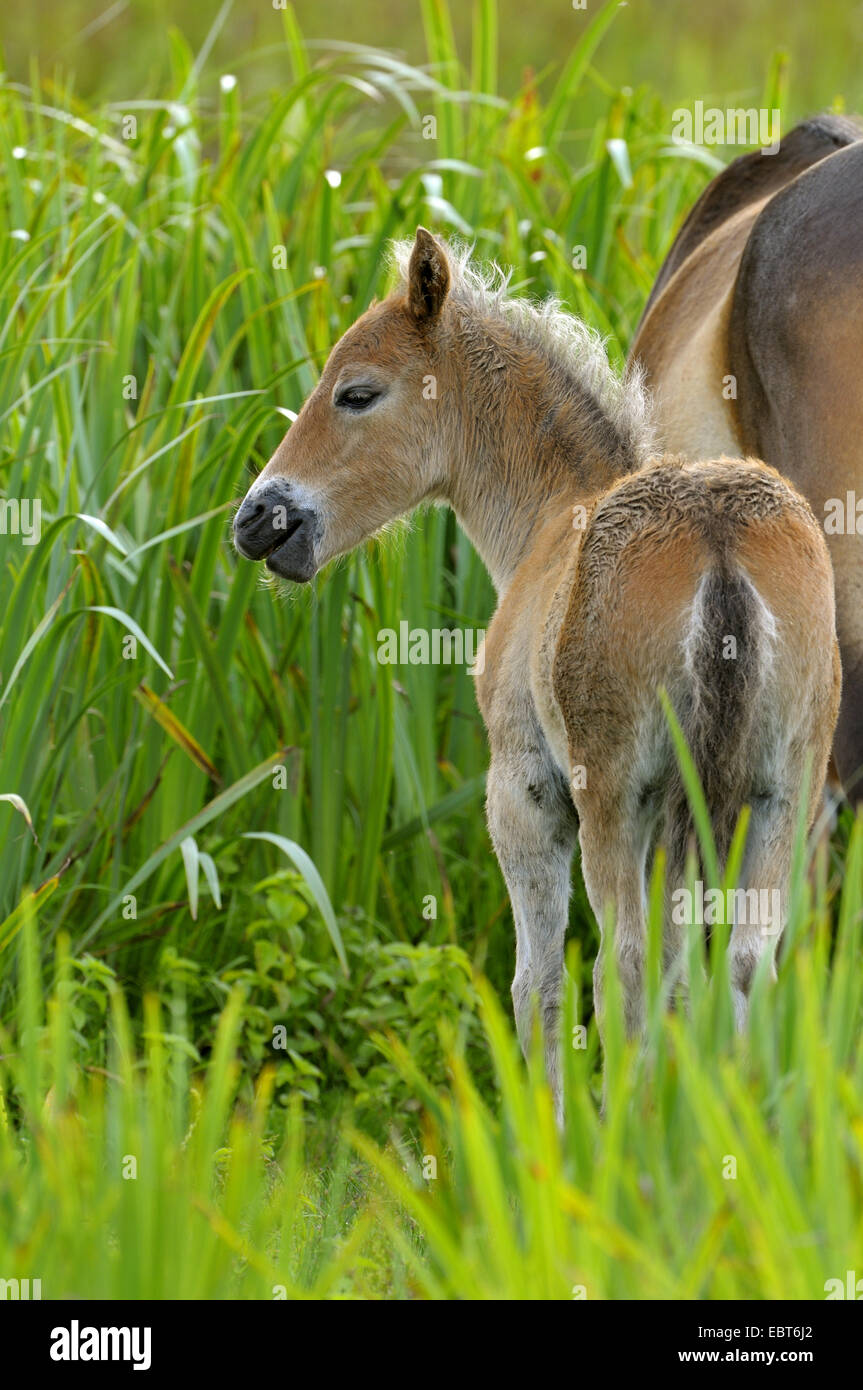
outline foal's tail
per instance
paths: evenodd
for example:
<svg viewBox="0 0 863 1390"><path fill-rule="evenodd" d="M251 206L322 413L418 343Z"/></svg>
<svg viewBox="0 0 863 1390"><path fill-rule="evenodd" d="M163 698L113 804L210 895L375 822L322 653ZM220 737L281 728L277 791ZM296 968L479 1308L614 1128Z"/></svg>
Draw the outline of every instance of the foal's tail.
<svg viewBox="0 0 863 1390"><path fill-rule="evenodd" d="M722 557L703 574L695 593L684 643L684 672L674 701L704 792L711 818L720 866L725 862L740 809L750 796L766 751L771 715L767 679L772 662L776 626L773 615L747 575L732 560ZM695 831L683 782L676 761L666 800L666 839L671 877L682 878L687 850Z"/></svg>

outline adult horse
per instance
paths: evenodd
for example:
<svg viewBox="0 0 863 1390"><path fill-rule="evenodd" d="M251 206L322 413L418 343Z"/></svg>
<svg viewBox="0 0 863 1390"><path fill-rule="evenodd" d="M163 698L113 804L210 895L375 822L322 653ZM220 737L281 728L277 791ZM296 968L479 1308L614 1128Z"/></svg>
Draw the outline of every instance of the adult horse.
<svg viewBox="0 0 863 1390"><path fill-rule="evenodd" d="M739 157L711 182L687 217L659 273L632 344L629 362L641 365L655 398L657 427L664 447L692 458L753 454L774 466L805 495L825 529L835 577L837 628L843 668L842 696L832 761L847 795L863 798L863 254L863 126L855 119L826 114L795 127L769 158L758 152Z"/></svg>
<svg viewBox="0 0 863 1390"><path fill-rule="evenodd" d="M398 250L402 282L388 298L367 310L334 347L314 392L235 514L237 550L288 580L309 581L321 566L424 502L449 503L486 563L499 595L476 688L491 742L488 823L512 901L517 941L513 995L519 1034L525 1043L538 995L551 1083L561 1108L556 1029L573 850L578 833L586 887L601 931L610 905L628 1030L637 1034L644 1022L645 902L653 852L661 838L669 848L669 890L682 883L691 820L658 691L664 685L681 721L703 783L721 861L744 803L753 809L742 876L747 889L779 895L785 913L796 814L809 756L815 765L806 818L814 817L835 725L839 678L831 571L824 537L807 504L776 472L755 461L650 459L648 405L636 373L623 383L613 375L599 339L559 307L507 296L505 276L484 274L422 229ZM735 917L728 955L737 1021L743 1027L753 972L761 955L773 952L783 924ZM663 948L670 975L683 969L685 933L667 912ZM595 972L596 1009L601 1016L602 960Z"/></svg>

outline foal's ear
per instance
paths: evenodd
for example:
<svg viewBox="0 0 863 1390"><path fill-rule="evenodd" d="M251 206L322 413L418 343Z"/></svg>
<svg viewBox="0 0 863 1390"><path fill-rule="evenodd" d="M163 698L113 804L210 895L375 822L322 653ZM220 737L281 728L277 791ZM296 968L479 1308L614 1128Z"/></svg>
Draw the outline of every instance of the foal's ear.
<svg viewBox="0 0 863 1390"><path fill-rule="evenodd" d="M418 227L408 270L408 309L417 322L430 324L436 320L441 313L450 285L450 271L445 252L435 238L424 227Z"/></svg>

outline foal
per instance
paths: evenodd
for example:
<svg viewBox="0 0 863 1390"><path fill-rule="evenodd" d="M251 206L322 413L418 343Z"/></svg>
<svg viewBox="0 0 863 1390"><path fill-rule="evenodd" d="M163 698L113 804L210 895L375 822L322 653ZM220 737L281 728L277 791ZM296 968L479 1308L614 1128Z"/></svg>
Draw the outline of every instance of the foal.
<svg viewBox="0 0 863 1390"><path fill-rule="evenodd" d="M772 470L755 461L688 462L671 456L649 461L648 403L636 376L623 383L612 374L599 339L558 308L509 297L499 272L486 277L421 228L414 242L396 248L402 283L384 302L373 305L336 344L314 393L239 508L234 523L237 549L288 580L308 581L323 564L425 501L449 503L490 570L499 598L476 688L491 743L487 819L512 902L517 937L513 995L519 1036L526 1045L538 996L549 1076L561 1112L559 1061L556 1035L572 856L578 836L587 891L601 929L610 904L629 1033L637 1034L644 1021L645 881L659 839L669 847L669 887L681 881L691 822L657 692L664 685L681 720L703 782L722 860L741 806L751 802L752 816L743 874L747 886L787 891L795 813L807 753L815 762L807 815L814 816L830 748L840 688L831 571L824 540L804 500ZM751 923L736 921L729 950L738 1025L743 1026L752 969L777 940ZM669 970L681 953L685 931L667 920L663 950ZM601 1011L601 963L595 970L596 1008Z"/></svg>

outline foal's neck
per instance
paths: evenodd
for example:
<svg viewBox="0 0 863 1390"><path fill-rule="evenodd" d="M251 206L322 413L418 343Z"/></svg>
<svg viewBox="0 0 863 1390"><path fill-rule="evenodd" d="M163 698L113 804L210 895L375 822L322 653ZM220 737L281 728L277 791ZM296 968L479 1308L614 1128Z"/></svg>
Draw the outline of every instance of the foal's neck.
<svg viewBox="0 0 863 1390"><path fill-rule="evenodd" d="M571 516L574 506L588 502L638 465L630 445L625 442L594 396L578 381L577 366L571 370L533 344L522 343L505 323L487 319L479 323L462 316L453 333L449 387L459 407L448 418L451 434L448 445L449 470L447 496L466 532L481 555L501 597L519 565L530 552L539 532L558 510Z"/></svg>

